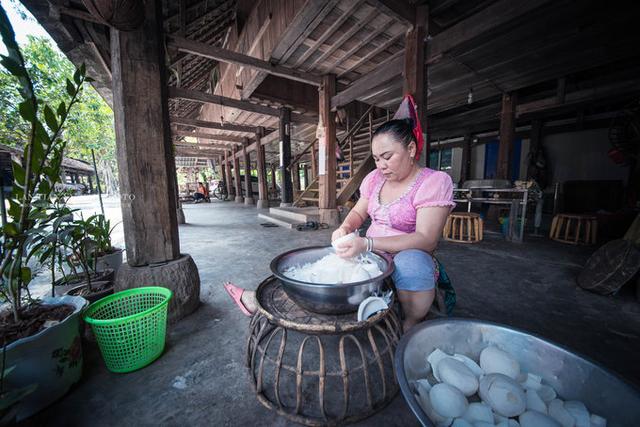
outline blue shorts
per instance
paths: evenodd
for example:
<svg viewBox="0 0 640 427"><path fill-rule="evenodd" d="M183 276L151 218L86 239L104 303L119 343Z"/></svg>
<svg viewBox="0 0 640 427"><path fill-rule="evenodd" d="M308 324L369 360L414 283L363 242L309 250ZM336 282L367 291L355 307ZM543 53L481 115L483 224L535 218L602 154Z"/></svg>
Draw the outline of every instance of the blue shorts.
<svg viewBox="0 0 640 427"><path fill-rule="evenodd" d="M434 260L431 255L423 251L416 249L409 249L398 252L394 257L394 261L395 269L392 276L396 289L406 291L428 291L435 288L435 265Z"/></svg>

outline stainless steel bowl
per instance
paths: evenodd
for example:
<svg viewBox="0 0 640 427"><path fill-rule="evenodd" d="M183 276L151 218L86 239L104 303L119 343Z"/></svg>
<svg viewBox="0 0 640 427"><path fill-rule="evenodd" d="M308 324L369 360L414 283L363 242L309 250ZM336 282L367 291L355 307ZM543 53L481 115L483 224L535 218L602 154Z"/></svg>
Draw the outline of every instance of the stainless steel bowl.
<svg viewBox="0 0 640 427"><path fill-rule="evenodd" d="M288 296L301 306L313 312L328 314L339 314L357 311L359 304L366 298L381 291L385 279L392 274L394 268L391 257L383 253L372 253L368 255L379 267L383 274L378 277L365 281L343 284L317 284L299 281L286 276L282 273L289 268L314 262L333 252L333 247L314 246L292 250L279 255L272 260L270 267L274 275L283 283L283 287Z"/></svg>
<svg viewBox="0 0 640 427"><path fill-rule="evenodd" d="M395 353L395 370L404 397L411 409L423 426L434 427L415 398L412 382L418 379L427 377L425 357L437 347L450 354L461 353L478 360L481 350L490 344L495 344L511 354L519 361L522 371L538 374L557 391L559 397L565 400L578 400L584 402L591 413L595 413L606 418L608 427L622 427L636 425L640 419L640 392L613 373L597 365L585 357L576 354L565 348L539 337L506 326L484 321L451 318L425 322L415 327L401 339Z"/></svg>

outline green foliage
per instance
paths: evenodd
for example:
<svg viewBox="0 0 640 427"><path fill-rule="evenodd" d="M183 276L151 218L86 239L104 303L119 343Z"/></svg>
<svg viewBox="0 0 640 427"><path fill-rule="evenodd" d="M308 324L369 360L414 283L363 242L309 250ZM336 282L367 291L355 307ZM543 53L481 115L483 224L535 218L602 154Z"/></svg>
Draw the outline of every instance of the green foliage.
<svg viewBox="0 0 640 427"><path fill-rule="evenodd" d="M24 134L29 136L24 145L24 153L20 163L13 162L14 181L13 190L9 197L8 223L0 229L0 292L11 304L14 321L19 322L23 296L33 275L28 262L30 249L41 233L37 231L47 227L50 218L49 210L52 200L52 193L56 183L60 180L60 170L66 143L62 138L62 131L72 108L78 101L86 77L84 67L73 73L75 83L65 79L65 83L68 97L64 96L64 108L59 103L55 114L52 109L38 100L36 88L27 69L25 60L15 40L15 35L4 9L0 5L0 33L8 55L0 55L0 63L18 84L17 91L19 95L18 112L26 124Z"/></svg>
<svg viewBox="0 0 640 427"><path fill-rule="evenodd" d="M95 149L100 175L114 176L117 171L113 122L113 113L102 97L89 85L77 99L75 107L68 115L65 136L67 143L66 156L91 162L91 149ZM57 110L45 107L40 109L40 119L50 131L56 127L56 118L65 115L69 106L66 103L70 91L79 84L79 76L85 74L84 70L75 70L73 64L46 38L29 36L27 41L21 48L24 57L25 67L32 80L35 93L41 105L57 105ZM21 148L29 139L29 123L23 120L24 115L32 115L28 105L22 105L23 99L20 93L21 84L17 82L11 70L17 71L15 64L11 62L0 73L0 143ZM104 176L102 181L111 181ZM25 109L23 115L21 109Z"/></svg>

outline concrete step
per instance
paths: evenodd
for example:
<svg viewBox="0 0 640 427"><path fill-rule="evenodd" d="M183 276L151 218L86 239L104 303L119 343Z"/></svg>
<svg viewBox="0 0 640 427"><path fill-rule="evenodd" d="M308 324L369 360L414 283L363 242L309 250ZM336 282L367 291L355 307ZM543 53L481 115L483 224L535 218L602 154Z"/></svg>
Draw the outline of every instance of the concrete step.
<svg viewBox="0 0 640 427"><path fill-rule="evenodd" d="M289 218L280 216L278 215L270 214L258 213L258 218L275 224L282 227L292 229L301 222L296 221Z"/></svg>
<svg viewBox="0 0 640 427"><path fill-rule="evenodd" d="M295 224L304 223L310 221L319 221L319 213L317 208L307 208L285 207L273 207L269 209L269 214L288 219L288 220L297 223Z"/></svg>

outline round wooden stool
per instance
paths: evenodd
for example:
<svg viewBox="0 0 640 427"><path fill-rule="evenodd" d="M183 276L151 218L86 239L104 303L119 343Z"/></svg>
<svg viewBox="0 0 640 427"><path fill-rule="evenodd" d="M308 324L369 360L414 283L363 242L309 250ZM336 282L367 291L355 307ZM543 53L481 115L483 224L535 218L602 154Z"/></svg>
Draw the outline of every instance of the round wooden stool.
<svg viewBox="0 0 640 427"><path fill-rule="evenodd" d="M292 421L309 426L331 426L342 425L364 419L383 409L397 395L398 387L393 368L394 351L401 336L401 324L393 308L377 313L367 320L358 322L355 313L334 315L313 313L299 306L288 297L278 279L271 275L257 287L256 298L258 303L256 312L251 321L246 351L246 361L253 388L261 404Z"/></svg>
<svg viewBox="0 0 640 427"><path fill-rule="evenodd" d="M574 244L595 244L597 240L597 218L591 215L571 214L557 214L552 221L549 237L553 240L560 242Z"/></svg>
<svg viewBox="0 0 640 427"><path fill-rule="evenodd" d="M449 214L443 232L443 236L444 240L465 243L475 243L481 241L483 238L483 221L479 214L467 212L457 212Z"/></svg>

